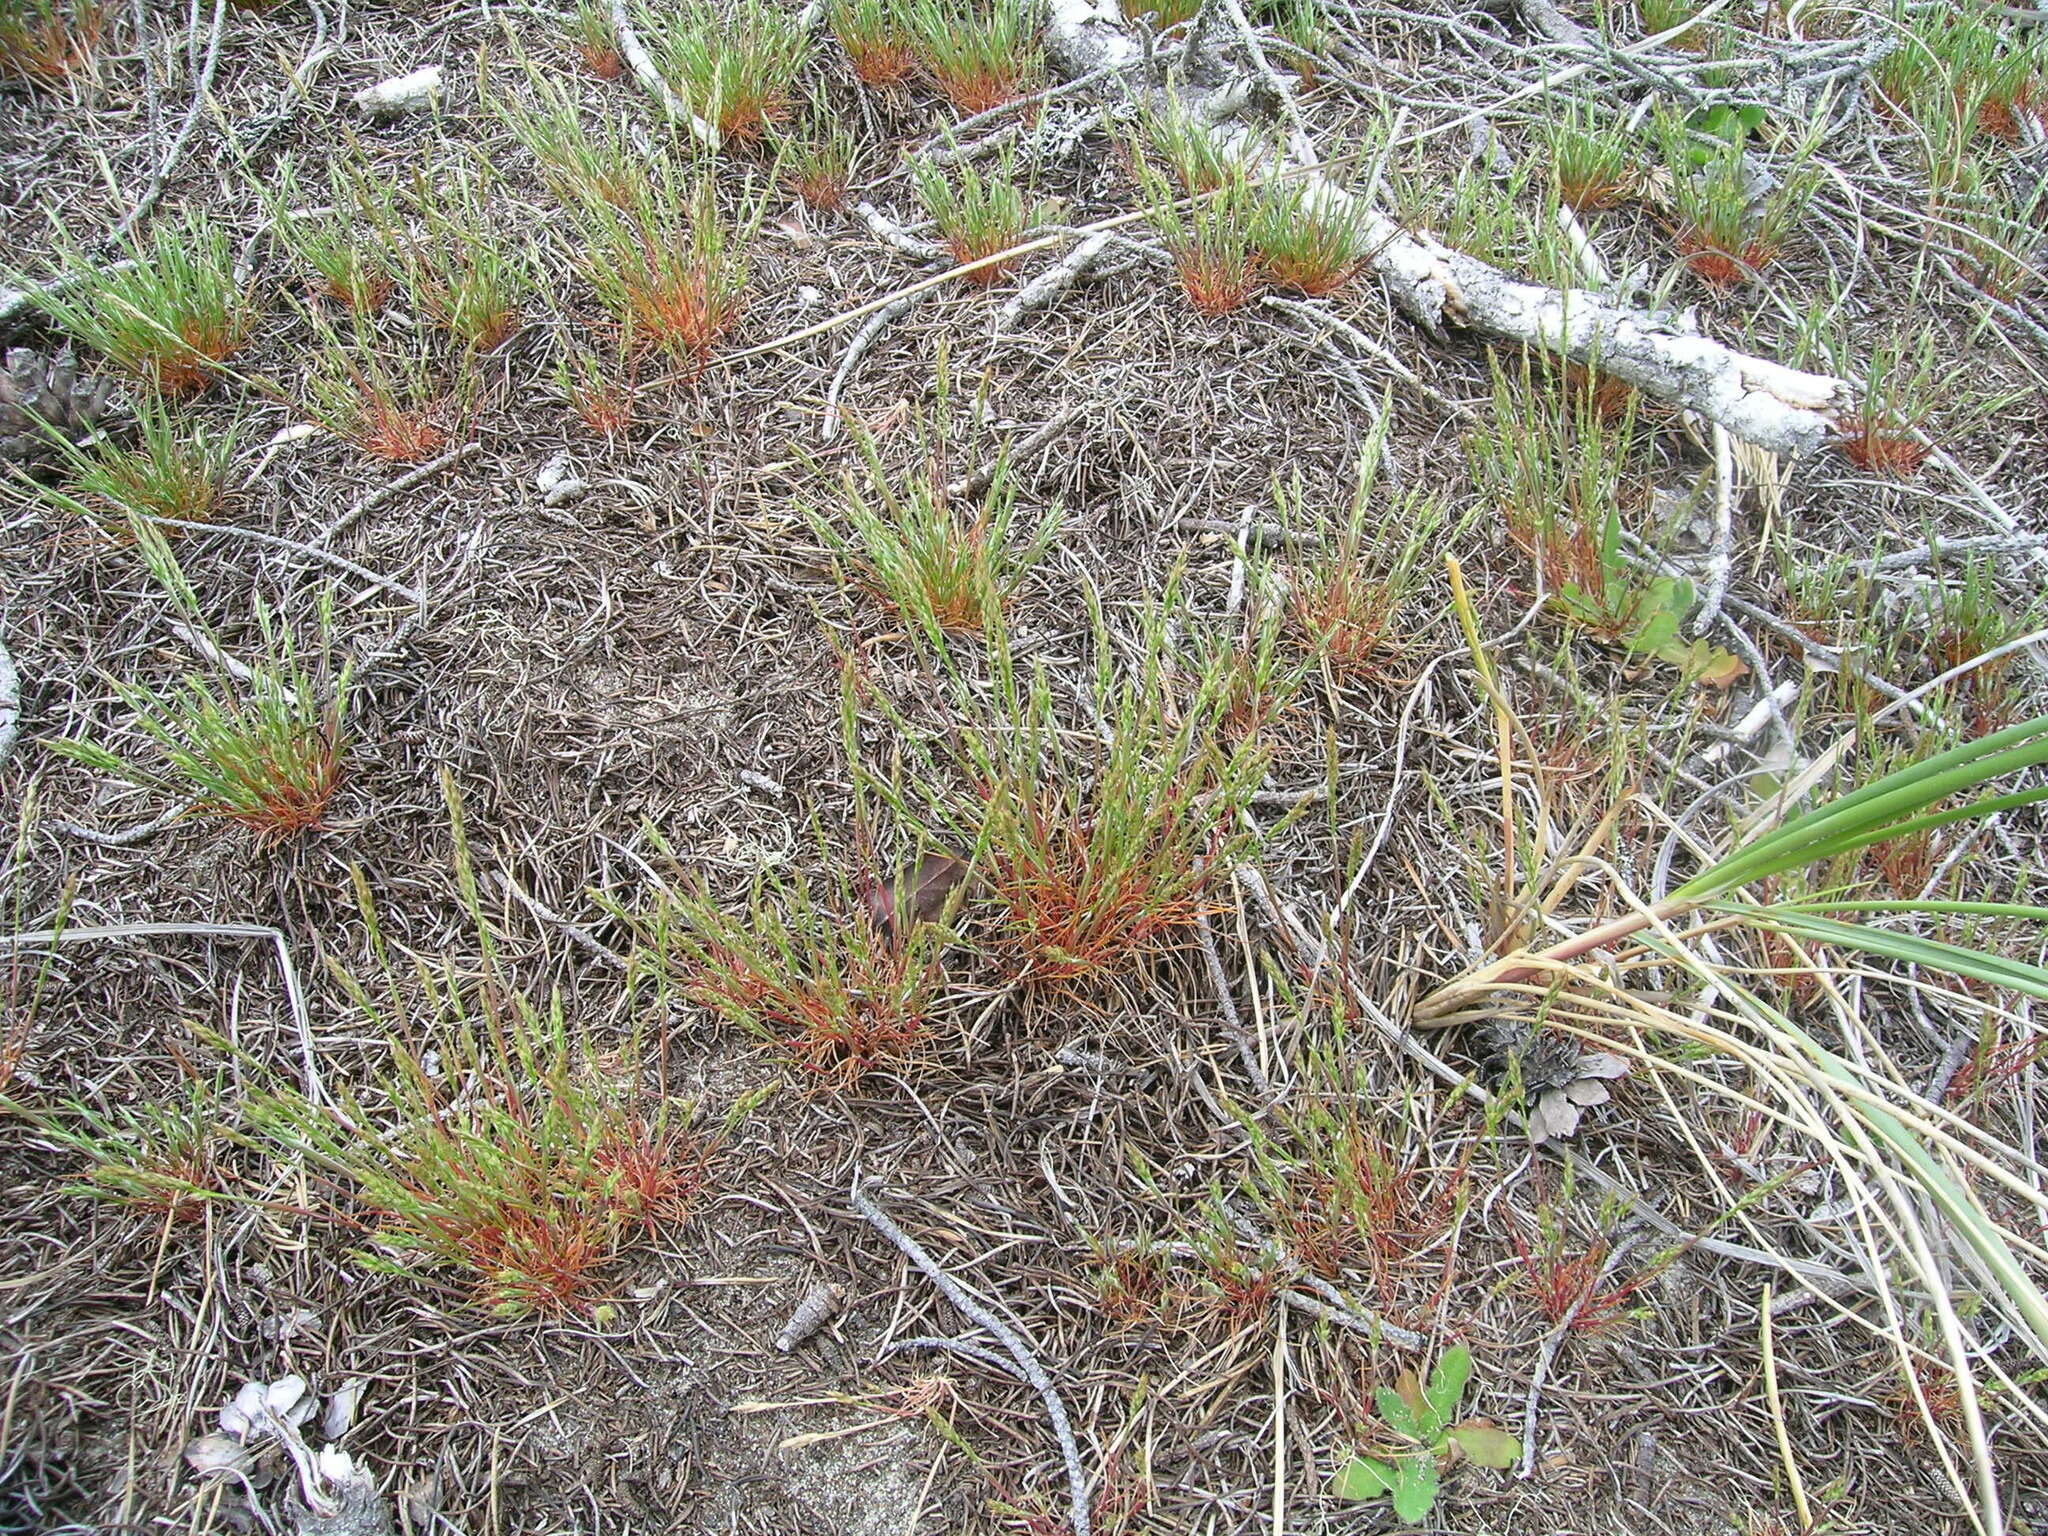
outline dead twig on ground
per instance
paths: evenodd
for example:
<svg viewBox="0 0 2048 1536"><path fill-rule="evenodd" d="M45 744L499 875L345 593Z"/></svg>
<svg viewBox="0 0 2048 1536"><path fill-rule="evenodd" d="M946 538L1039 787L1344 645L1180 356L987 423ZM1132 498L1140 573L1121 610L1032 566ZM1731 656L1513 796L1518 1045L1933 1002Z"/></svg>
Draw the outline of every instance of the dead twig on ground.
<svg viewBox="0 0 2048 1536"><path fill-rule="evenodd" d="M1069 1496L1069 1522L1073 1536L1090 1536L1091 1522L1088 1485L1068 1411L1057 1388L1019 1335L942 1269L865 1193L861 1169L856 1165L849 1197L856 1211L938 1287L956 1309L998 1340L1044 1403L1066 1464Z"/></svg>
<svg viewBox="0 0 2048 1536"><path fill-rule="evenodd" d="M227 0L215 0L203 64L194 85L192 100L178 131L148 184L129 211L116 226L108 243L120 241L153 210L167 186L197 126L204 108L209 104L214 76L219 56Z"/></svg>
<svg viewBox="0 0 2048 1536"><path fill-rule="evenodd" d="M261 924L140 922L113 925L54 928L0 935L0 953L57 944L119 942L152 937L194 937L256 940L273 945L300 1047L304 1090L314 1105L327 1103L316 1062L310 1015L288 937L278 928Z"/></svg>

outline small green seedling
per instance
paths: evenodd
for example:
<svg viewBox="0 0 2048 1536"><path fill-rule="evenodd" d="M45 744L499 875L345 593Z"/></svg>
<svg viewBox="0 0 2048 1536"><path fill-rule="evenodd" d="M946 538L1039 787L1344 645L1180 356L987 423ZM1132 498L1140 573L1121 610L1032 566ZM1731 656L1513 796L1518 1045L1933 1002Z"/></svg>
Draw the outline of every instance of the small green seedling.
<svg viewBox="0 0 2048 1536"><path fill-rule="evenodd" d="M1412 1369L1402 1371L1395 1386L1378 1388L1376 1399L1381 1420L1406 1444L1386 1456L1355 1455L1335 1473L1331 1490L1337 1498L1358 1503L1390 1493L1396 1517L1410 1524L1424 1520L1435 1505L1442 1473L1462 1459L1497 1469L1512 1465L1520 1449L1511 1434L1483 1420L1452 1420L1473 1368L1469 1349L1460 1344L1442 1353L1425 1387Z"/></svg>
<svg viewBox="0 0 2048 1536"><path fill-rule="evenodd" d="M1726 144L1739 147L1764 124L1767 113L1763 105L1755 103L1738 104L1721 102L1697 110L1687 116L1685 126L1693 132L1722 140ZM1691 163L1696 167L1705 167L1714 157L1717 151L1703 145L1692 150Z"/></svg>
<svg viewBox="0 0 2048 1536"><path fill-rule="evenodd" d="M1747 671L1746 665L1737 657L1700 639L1686 640L1680 628L1697 601L1692 583L1681 576L1659 575L1637 588L1634 573L1619 562L1619 510L1604 524L1600 547L1603 560L1597 592L1568 580L1550 596L1553 609L1569 620L1608 638L1623 651L1675 665L1688 681L1713 689L1728 687Z"/></svg>

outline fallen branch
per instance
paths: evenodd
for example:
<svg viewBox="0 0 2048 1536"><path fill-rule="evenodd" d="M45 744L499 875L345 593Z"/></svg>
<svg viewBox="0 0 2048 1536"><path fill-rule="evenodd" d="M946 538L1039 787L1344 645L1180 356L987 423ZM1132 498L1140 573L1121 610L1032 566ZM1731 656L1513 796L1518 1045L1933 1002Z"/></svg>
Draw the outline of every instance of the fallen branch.
<svg viewBox="0 0 2048 1536"><path fill-rule="evenodd" d="M678 123L684 123L701 142L714 151L721 147L721 136L714 126L695 115L675 93L647 53L628 14L626 0L611 0L609 11L620 54L643 89L653 97L665 116Z"/></svg>
<svg viewBox="0 0 2048 1536"><path fill-rule="evenodd" d="M1370 268L1386 285L1396 306L1432 333L1447 327L1468 329L1591 365L1653 397L1688 409L1744 440L1781 454L1816 452L1835 434L1836 412L1851 391L1845 381L1741 353L1696 333L1684 317L1619 305L1590 290L1568 290L1524 283L1421 232L1407 231L1369 204L1360 208ZM1124 29L1116 0L1053 0L1047 34L1051 58L1067 73L1078 76L1132 63L1141 47ZM1220 122L1274 87L1274 79L1237 74L1209 87L1176 83L1166 88L1183 108L1205 121ZM1291 160L1253 160L1246 143L1246 164L1256 176L1288 175L1301 182L1311 197L1342 208L1365 202L1314 171L1312 147L1299 143Z"/></svg>
<svg viewBox="0 0 2048 1536"><path fill-rule="evenodd" d="M102 832L67 821L52 819L40 822L44 830L91 844L98 847L117 849L137 846L167 829L194 810L199 802L191 801L178 806L150 821L115 833Z"/></svg>
<svg viewBox="0 0 2048 1536"><path fill-rule="evenodd" d="M217 923L139 922L106 926L57 928L0 935L0 952L58 944L175 936L258 940L273 944L301 1050L305 1092L314 1106L327 1103L318 1073L309 1013L287 936L277 927L255 924Z"/></svg>
<svg viewBox="0 0 2048 1536"><path fill-rule="evenodd" d="M388 500L423 483L446 469L479 453L482 445L473 439L450 451L401 475L382 487L368 493L347 511L316 533L309 542L313 546L323 545Z"/></svg>
<svg viewBox="0 0 2048 1536"><path fill-rule="evenodd" d="M1099 231L1081 240L1063 260L1034 277L1006 302L998 316L995 329L999 335L1014 330L1026 314L1053 304L1075 283L1099 264L1110 248L1113 238L1108 232Z"/></svg>
<svg viewBox="0 0 2048 1536"><path fill-rule="evenodd" d="M1090 1536L1091 1524L1087 1482L1068 1412L1056 1387L1018 1334L944 1271L865 1194L862 1171L856 1165L850 1195L852 1205L867 1222L931 1280L961 1313L997 1339L1015 1362L1023 1378L1036 1390L1044 1403L1065 1460L1070 1496L1069 1528L1072 1536Z"/></svg>
<svg viewBox="0 0 2048 1536"><path fill-rule="evenodd" d="M995 459L944 487L947 500L957 500L978 495L988 487L1000 467L1019 463L1039 451L1066 430L1069 425L1081 416L1084 407L1074 403L1063 408L1015 446L1006 445Z"/></svg>
<svg viewBox="0 0 2048 1536"><path fill-rule="evenodd" d="M18 671L4 642L0 640L0 766L11 757L18 741L20 725L20 687Z"/></svg>
<svg viewBox="0 0 2048 1536"><path fill-rule="evenodd" d="M933 264L950 262L951 258L945 248L917 236L869 202L861 201L853 211L877 238L901 255L921 263Z"/></svg>
<svg viewBox="0 0 2048 1536"><path fill-rule="evenodd" d="M209 101L220 49L227 0L215 0L204 60L193 90L193 97L181 126L147 186L134 205L115 227L110 240L120 241L151 212L163 193L198 124L202 110Z"/></svg>
<svg viewBox="0 0 2048 1536"><path fill-rule="evenodd" d="M873 314L851 340L827 390L824 413L819 428L820 441L831 442L838 431L840 396L854 369L883 331L891 324L914 307L923 294L923 290L916 290L899 296Z"/></svg>

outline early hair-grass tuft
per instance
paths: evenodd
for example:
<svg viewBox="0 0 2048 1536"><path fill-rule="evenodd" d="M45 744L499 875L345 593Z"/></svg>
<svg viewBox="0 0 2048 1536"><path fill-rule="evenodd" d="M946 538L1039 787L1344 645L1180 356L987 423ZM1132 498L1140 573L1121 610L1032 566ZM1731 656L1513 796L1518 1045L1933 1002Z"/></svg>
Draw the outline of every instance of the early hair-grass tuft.
<svg viewBox="0 0 2048 1536"><path fill-rule="evenodd" d="M1039 25L1035 0L912 0L911 16L920 60L927 75L964 118L1004 105L1036 89L1044 76L1044 54L1037 35Z"/></svg>
<svg viewBox="0 0 2048 1536"><path fill-rule="evenodd" d="M254 324L254 311L237 277L227 231L204 214L188 213L182 219L155 224L146 239L128 237L127 261L100 266L75 249L65 249L70 281L62 285L28 284L31 301L65 332L100 352L119 367L151 382L168 395L197 394L217 376L218 366L240 349Z"/></svg>

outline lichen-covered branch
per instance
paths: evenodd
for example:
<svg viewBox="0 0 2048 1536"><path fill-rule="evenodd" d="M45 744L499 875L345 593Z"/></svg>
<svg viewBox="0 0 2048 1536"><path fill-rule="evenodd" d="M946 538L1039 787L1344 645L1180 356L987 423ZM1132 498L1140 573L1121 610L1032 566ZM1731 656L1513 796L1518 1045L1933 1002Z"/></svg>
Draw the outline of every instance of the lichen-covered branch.
<svg viewBox="0 0 2048 1536"><path fill-rule="evenodd" d="M1621 304L1587 290L1562 290L1524 282L1418 232L1406 230L1375 210L1369 212L1370 268L1386 284L1397 307L1430 330L1465 328L1588 363L1658 399L1692 410L1738 438L1776 453L1801 454L1817 450L1829 439L1850 390L1845 382L1748 355L1699 334L1686 318ZM1052 0L1048 24L1049 54L1058 67L1074 75L1127 65L1141 54L1140 45L1124 29L1116 0ZM1168 86L1184 107L1207 121L1221 120L1258 95L1245 71L1212 84ZM1298 154L1290 165L1261 160L1259 174L1293 173L1326 198L1348 202L1354 195L1319 176Z"/></svg>

